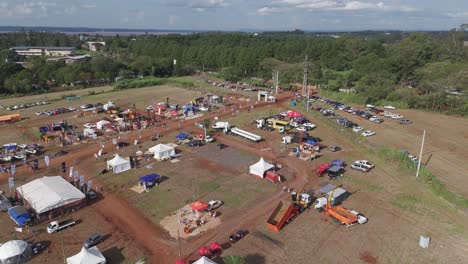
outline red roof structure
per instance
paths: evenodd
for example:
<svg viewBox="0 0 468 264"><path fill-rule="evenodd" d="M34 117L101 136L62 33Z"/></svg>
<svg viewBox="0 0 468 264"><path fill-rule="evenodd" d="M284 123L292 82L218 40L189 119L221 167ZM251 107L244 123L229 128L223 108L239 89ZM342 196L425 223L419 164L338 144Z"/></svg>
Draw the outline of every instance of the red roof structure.
<svg viewBox="0 0 468 264"><path fill-rule="evenodd" d="M208 204L205 203L198 200L197 201L191 204L190 203L190 208L197 211L200 211L204 210L208 208Z"/></svg>

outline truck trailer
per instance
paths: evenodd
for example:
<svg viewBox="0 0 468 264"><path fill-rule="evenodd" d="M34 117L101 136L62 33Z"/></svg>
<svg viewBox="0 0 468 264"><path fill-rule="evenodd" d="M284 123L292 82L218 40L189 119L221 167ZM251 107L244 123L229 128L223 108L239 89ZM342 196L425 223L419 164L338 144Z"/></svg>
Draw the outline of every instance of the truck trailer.
<svg viewBox="0 0 468 264"><path fill-rule="evenodd" d="M300 214L301 210L301 205L296 203L288 202L284 201L280 201L275 209L268 219L267 222L267 227L275 231L279 232L285 225L291 221Z"/></svg>

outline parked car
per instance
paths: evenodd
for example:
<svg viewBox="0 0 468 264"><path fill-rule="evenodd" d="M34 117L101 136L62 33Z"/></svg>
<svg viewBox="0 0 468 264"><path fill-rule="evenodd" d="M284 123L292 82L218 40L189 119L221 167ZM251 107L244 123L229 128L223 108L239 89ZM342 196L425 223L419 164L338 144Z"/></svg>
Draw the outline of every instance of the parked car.
<svg viewBox="0 0 468 264"><path fill-rule="evenodd" d="M390 117L393 119L401 119L404 117L402 115L398 114L394 114Z"/></svg>
<svg viewBox="0 0 468 264"><path fill-rule="evenodd" d="M369 137L375 135L376 133L376 132L368 130L366 130L366 131L361 134L361 135L365 137Z"/></svg>
<svg viewBox="0 0 468 264"><path fill-rule="evenodd" d="M229 240L231 243L235 243L244 237L247 233L247 231L241 230L237 231L236 233L229 236Z"/></svg>
<svg viewBox="0 0 468 264"><path fill-rule="evenodd" d="M84 248L88 249L95 246L101 242L102 242L104 237L100 234L96 233L92 235L84 242L83 247L86 247Z"/></svg>
<svg viewBox="0 0 468 264"><path fill-rule="evenodd" d="M362 164L356 163L354 163L350 165L351 168L357 170L364 172L368 172L370 169L366 166Z"/></svg>
<svg viewBox="0 0 468 264"><path fill-rule="evenodd" d="M91 191L90 191L86 193L86 198L89 200L87 201L92 201L97 199L97 194L95 192Z"/></svg>
<svg viewBox="0 0 468 264"><path fill-rule="evenodd" d="M207 210L210 211L214 210L218 208L223 205L223 202L219 200L212 200L208 202L208 206L209 206Z"/></svg>
<svg viewBox="0 0 468 264"><path fill-rule="evenodd" d="M374 168L376 166L367 160L357 160L353 163L357 164L361 164L369 168L370 169Z"/></svg>
<svg viewBox="0 0 468 264"><path fill-rule="evenodd" d="M297 122L291 121L290 124L291 126L296 128L300 126L299 125Z"/></svg>
<svg viewBox="0 0 468 264"><path fill-rule="evenodd" d="M315 126L317 125L307 122L309 123L304 123L303 126L309 130L311 130L317 127Z"/></svg>
<svg viewBox="0 0 468 264"><path fill-rule="evenodd" d="M200 147L202 145L201 141L197 140L193 140L189 142L188 141L187 146L192 147Z"/></svg>
<svg viewBox="0 0 468 264"><path fill-rule="evenodd" d="M359 126L355 126L357 127L353 127L352 131L357 133L363 130L363 128Z"/></svg>
<svg viewBox="0 0 468 264"><path fill-rule="evenodd" d="M45 113L41 111L39 111L35 113L37 116L42 115Z"/></svg>
<svg viewBox="0 0 468 264"><path fill-rule="evenodd" d="M380 118L376 118L373 122L379 124L383 122L384 122L384 120Z"/></svg>
<svg viewBox="0 0 468 264"><path fill-rule="evenodd" d="M413 122L407 119L402 119L401 121L400 119L400 124L405 125L413 124L411 123Z"/></svg>
<svg viewBox="0 0 468 264"><path fill-rule="evenodd" d="M342 149L341 148L341 147L334 145L330 146L329 148L332 152L336 152Z"/></svg>
<svg viewBox="0 0 468 264"><path fill-rule="evenodd" d="M389 105L385 106L384 105L384 109L392 110L396 110L396 107Z"/></svg>

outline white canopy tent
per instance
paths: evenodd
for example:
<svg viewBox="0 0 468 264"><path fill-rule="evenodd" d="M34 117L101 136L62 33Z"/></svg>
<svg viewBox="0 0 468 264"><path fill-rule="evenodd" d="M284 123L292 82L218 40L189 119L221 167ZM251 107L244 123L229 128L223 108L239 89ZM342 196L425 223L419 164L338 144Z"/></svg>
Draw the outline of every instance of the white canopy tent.
<svg viewBox="0 0 468 264"><path fill-rule="evenodd" d="M121 157L117 154L116 154L114 158L110 160L107 161L107 168L108 170L112 170L114 173L118 173L126 171L131 169L131 166L130 161Z"/></svg>
<svg viewBox="0 0 468 264"><path fill-rule="evenodd" d="M265 172L275 167L271 164L263 160L265 159L261 158L260 161L250 166L250 170L249 170L251 175L254 175L259 177L264 178L264 176Z"/></svg>
<svg viewBox="0 0 468 264"><path fill-rule="evenodd" d="M85 198L84 194L74 186L68 182L61 176L53 176L49 177L45 176L44 177L34 180L17 188L18 194L23 197L36 212L37 214L41 214L68 204L76 202Z"/></svg>
<svg viewBox="0 0 468 264"><path fill-rule="evenodd" d="M194 264L217 264L217 263L208 258L204 256L202 257L193 263Z"/></svg>
<svg viewBox="0 0 468 264"><path fill-rule="evenodd" d="M159 160L173 157L176 155L175 150L175 148L164 144L159 144L149 149L149 153L150 152L154 154L154 158Z"/></svg>
<svg viewBox="0 0 468 264"><path fill-rule="evenodd" d="M68 258L67 259L67 264L105 264L106 260L99 250L95 245L94 247L87 249L84 246L79 253L75 255Z"/></svg>
<svg viewBox="0 0 468 264"><path fill-rule="evenodd" d="M96 123L96 128L101 130L106 126L111 123L112 122L110 122L106 120L102 120L97 122Z"/></svg>
<svg viewBox="0 0 468 264"><path fill-rule="evenodd" d="M28 243L22 240L13 240L5 243L0 246L0 262L1 264L12 263L24 263L31 257L32 251Z"/></svg>

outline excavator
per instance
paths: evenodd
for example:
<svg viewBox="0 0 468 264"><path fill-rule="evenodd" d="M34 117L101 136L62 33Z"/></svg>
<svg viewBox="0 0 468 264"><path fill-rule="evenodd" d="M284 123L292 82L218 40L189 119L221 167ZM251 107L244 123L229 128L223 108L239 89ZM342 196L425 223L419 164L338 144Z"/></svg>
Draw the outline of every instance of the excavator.
<svg viewBox="0 0 468 264"><path fill-rule="evenodd" d="M325 215L329 216L337 221L341 224L346 225L347 228L357 223L361 224L365 224L367 222L367 218L358 212L353 210L349 210L339 205L335 206L331 206L331 200L333 196L336 189L329 194L328 198L323 197L316 199L314 207Z"/></svg>

